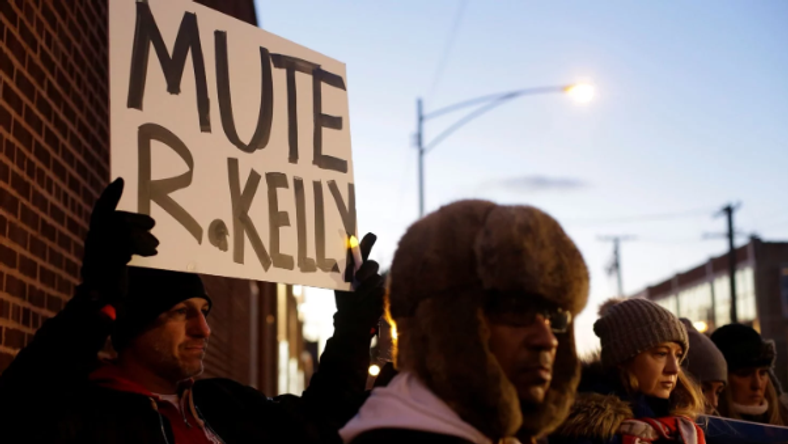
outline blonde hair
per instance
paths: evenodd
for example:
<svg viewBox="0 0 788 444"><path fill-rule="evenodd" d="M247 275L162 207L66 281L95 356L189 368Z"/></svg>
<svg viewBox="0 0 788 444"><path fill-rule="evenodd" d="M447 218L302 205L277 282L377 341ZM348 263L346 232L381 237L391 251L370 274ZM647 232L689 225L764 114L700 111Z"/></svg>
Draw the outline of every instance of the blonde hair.
<svg viewBox="0 0 788 444"><path fill-rule="evenodd" d="M669 398L670 414L676 416L685 416L694 420L699 416L705 412L705 398L699 385L680 368L678 373L676 386L671 393ZM639 384L637 378L625 366L619 367L620 377L620 381L628 395L633 395L639 392Z"/></svg>
<svg viewBox="0 0 788 444"><path fill-rule="evenodd" d="M778 426L786 426L785 416L788 416L788 412L779 399L775 388L770 378L768 377L765 392L765 398L768 403L768 407L766 413L768 424ZM733 419L743 420L742 415L732 408L733 402L732 391L730 383L725 389L722 396L720 398L718 410L721 416Z"/></svg>

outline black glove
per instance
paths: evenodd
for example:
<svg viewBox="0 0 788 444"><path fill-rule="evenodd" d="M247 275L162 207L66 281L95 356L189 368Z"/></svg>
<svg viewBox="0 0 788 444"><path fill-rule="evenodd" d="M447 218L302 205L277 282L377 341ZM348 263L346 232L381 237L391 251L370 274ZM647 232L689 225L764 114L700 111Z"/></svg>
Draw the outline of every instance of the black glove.
<svg viewBox="0 0 788 444"><path fill-rule="evenodd" d="M355 274L355 291L335 291L335 296L337 311L334 317L334 325L337 330L346 329L358 330L365 329L369 331L371 336L377 332L378 322L383 313L384 299L384 279L379 273L379 263L367 259L376 240L375 234L369 233L362 240L359 246L364 262ZM348 262L348 267L353 267L352 261Z"/></svg>
<svg viewBox="0 0 788 444"><path fill-rule="evenodd" d="M155 224L154 220L148 215L115 210L123 192L124 182L122 178L118 178L107 187L97 201L91 215L90 228L86 238L81 273L83 284L92 298L112 305L126 294L126 266L133 255L150 256L157 254L156 248L160 242L149 232Z"/></svg>

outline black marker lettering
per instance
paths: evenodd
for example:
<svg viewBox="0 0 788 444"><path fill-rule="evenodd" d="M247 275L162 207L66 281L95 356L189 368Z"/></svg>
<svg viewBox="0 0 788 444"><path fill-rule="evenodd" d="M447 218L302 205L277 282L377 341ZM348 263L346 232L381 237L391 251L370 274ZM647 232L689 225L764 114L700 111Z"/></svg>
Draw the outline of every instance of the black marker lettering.
<svg viewBox="0 0 788 444"><path fill-rule="evenodd" d="M348 204L345 205L341 194L335 181L329 180L327 183L341 217L343 225L348 237L352 235L356 236L356 211L354 185L353 183L348 183Z"/></svg>
<svg viewBox="0 0 788 444"><path fill-rule="evenodd" d="M315 232L316 256L317 266L324 272L340 272L335 260L330 258L325 258L325 220L322 183L319 181L313 181L315 209Z"/></svg>
<svg viewBox="0 0 788 444"><path fill-rule="evenodd" d="M240 264L244 264L244 252L245 234L247 234L258 259L266 272L270 268L272 261L266 250L248 213L261 178L259 174L252 169L241 194L240 187L238 159L228 157L228 169L233 219L233 261Z"/></svg>
<svg viewBox="0 0 788 444"><path fill-rule="evenodd" d="M298 132L297 93L295 72L300 72L311 75L314 70L319 68L319 65L300 59L280 54L271 54L274 67L286 70L287 85L288 121L289 162L293 163L298 163L299 156L298 145Z"/></svg>
<svg viewBox="0 0 788 444"><path fill-rule="evenodd" d="M268 50L260 46L261 76L261 88L260 109L256 129L248 145L240 140L235 125L233 114L230 86L227 39L227 34L223 31L215 31L217 85L219 101L219 106L222 124L225 134L229 141L243 152L248 153L264 149L269 141L272 123L273 111L273 90L271 60Z"/></svg>
<svg viewBox="0 0 788 444"><path fill-rule="evenodd" d="M139 179L138 192L138 211L143 214L151 215L151 203L155 202L190 232L200 245L202 238L202 229L198 222L180 205L168 195L174 191L188 187L192 181L194 162L192 155L186 146L175 134L163 127L152 123L148 123L140 126L138 130L138 175ZM180 176L155 180L151 179L152 162L151 143L153 139L170 147L184 160L188 167L188 171Z"/></svg>
<svg viewBox="0 0 788 444"><path fill-rule="evenodd" d="M271 173L266 173L266 179L268 191L269 227L271 255L274 267L289 270L293 270L294 266L294 260L292 256L280 253L280 227L290 227L289 214L286 212L279 211L278 202L277 189L281 188L288 189L287 177L282 173Z"/></svg>
<svg viewBox="0 0 788 444"><path fill-rule="evenodd" d="M185 66L187 54L191 51L191 55L195 77L197 101L200 128L202 132L211 132L209 102L204 61L197 22L196 15L188 12L184 13L173 49L172 58L169 53L147 2L136 2L136 26L132 53L130 79L127 103L127 107L142 110L144 92L145 88L150 45L152 44L155 50L167 82L167 91L171 94L179 94L181 81Z"/></svg>
<svg viewBox="0 0 788 444"><path fill-rule="evenodd" d="M316 271L317 269L314 259L308 257L307 250L308 245L306 219L306 208L304 186L303 179L298 177L294 177L294 186L296 205L297 235L298 243L298 266L300 271L307 273Z"/></svg>
<svg viewBox="0 0 788 444"><path fill-rule="evenodd" d="M208 235L209 243L225 253L229 248L227 238L229 234L226 224L221 219L216 219L209 224Z"/></svg>
<svg viewBox="0 0 788 444"><path fill-rule="evenodd" d="M342 118L338 116L333 116L322 113L322 82L346 91L343 79L337 75L318 68L313 73L313 118L314 124L313 147L313 164L320 168L344 173L348 173L348 165L346 160L323 154L322 149L322 128L328 128L338 130L342 130Z"/></svg>

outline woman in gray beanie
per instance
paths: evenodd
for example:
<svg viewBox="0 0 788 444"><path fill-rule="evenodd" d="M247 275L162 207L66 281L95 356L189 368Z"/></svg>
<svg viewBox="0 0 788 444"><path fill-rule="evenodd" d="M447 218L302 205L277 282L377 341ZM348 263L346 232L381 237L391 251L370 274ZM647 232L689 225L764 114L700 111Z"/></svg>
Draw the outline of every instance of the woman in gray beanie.
<svg viewBox="0 0 788 444"><path fill-rule="evenodd" d="M680 318L687 331L690 345L688 355L682 364L685 371L699 383L706 401L706 414L718 415L717 410L720 395L727 384L728 367L724 356L711 339L697 330L687 318Z"/></svg>
<svg viewBox="0 0 788 444"><path fill-rule="evenodd" d="M681 365L690 347L687 332L683 324L672 313L651 301L643 299L610 300L600 308L600 318L593 327L601 343L600 359L584 368L580 390L587 393L579 393L569 418L550 439L550 444L609 444L623 442L673 442L686 444L704 441L703 431L693 422L703 411L703 398L699 388L683 371Z"/></svg>

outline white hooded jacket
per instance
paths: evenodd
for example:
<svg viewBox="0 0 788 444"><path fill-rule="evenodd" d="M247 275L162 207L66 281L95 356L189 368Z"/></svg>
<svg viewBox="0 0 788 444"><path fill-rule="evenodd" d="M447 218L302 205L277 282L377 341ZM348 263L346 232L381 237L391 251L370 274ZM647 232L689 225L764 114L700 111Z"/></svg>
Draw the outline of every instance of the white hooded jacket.
<svg viewBox="0 0 788 444"><path fill-rule="evenodd" d="M357 413L339 433L345 443L349 443L355 438L363 433L374 429L389 428L414 430L460 437L476 444L492 444L492 440L485 436L471 425L464 421L443 401L435 395L413 373L401 372L391 380L388 386L374 389L368 399Z"/></svg>

